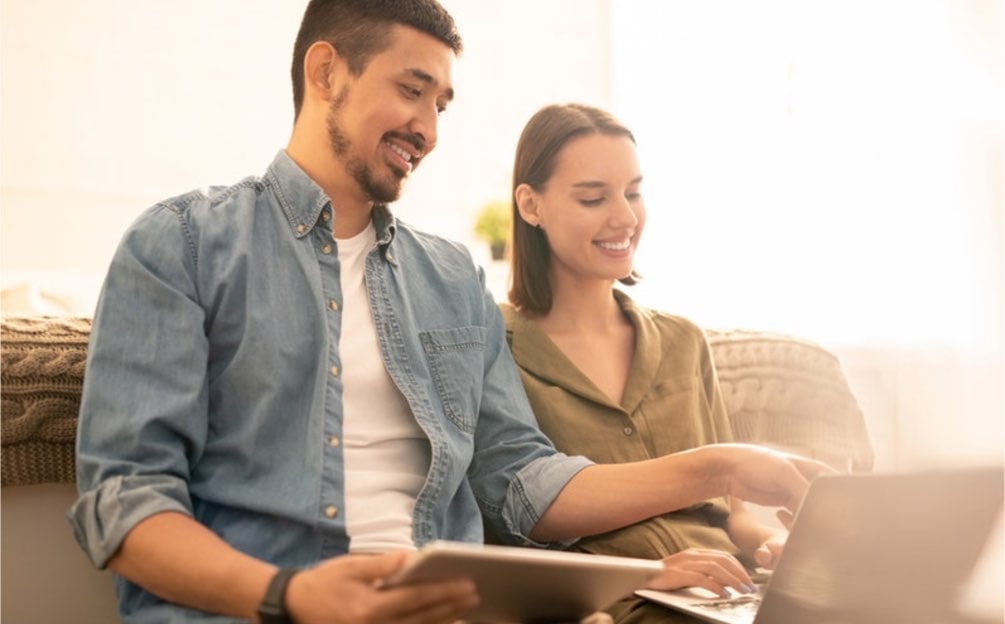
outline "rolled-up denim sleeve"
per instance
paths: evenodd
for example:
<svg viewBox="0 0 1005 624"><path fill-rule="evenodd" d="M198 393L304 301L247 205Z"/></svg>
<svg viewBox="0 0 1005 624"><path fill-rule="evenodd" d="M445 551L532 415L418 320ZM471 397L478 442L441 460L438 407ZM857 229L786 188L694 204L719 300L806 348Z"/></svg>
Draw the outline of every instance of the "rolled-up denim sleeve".
<svg viewBox="0 0 1005 624"><path fill-rule="evenodd" d="M208 346L204 328L205 313L198 303L197 257L182 212L165 205L149 209L128 229L112 261L96 311L90 339L77 439L77 481L79 497L67 513L76 538L95 565L103 568L118 549L127 533L141 520L160 512L175 511L191 515L192 506L188 488L189 468L204 450L208 424L207 374Z"/></svg>
<svg viewBox="0 0 1005 624"><path fill-rule="evenodd" d="M581 456L567 456L561 453L538 458L522 468L510 483L502 516L504 522L509 529L509 533L523 545L545 546L532 540L528 536L547 509L572 477L581 470L593 464L590 460ZM561 545L569 545L576 540L571 540Z"/></svg>
<svg viewBox="0 0 1005 624"><path fill-rule="evenodd" d="M528 536L545 511L572 477L593 462L582 456L570 457L557 451L549 439L540 431L523 388L518 371L506 342L503 319L490 293L486 292L484 299L486 336L485 353L485 373L476 436L476 452L472 464L475 488L483 514L496 533L495 537L507 543L537 545Z"/></svg>
<svg viewBox="0 0 1005 624"><path fill-rule="evenodd" d="M185 481L173 477L152 475L148 476L117 476L108 478L96 487L83 492L71 508L69 514L75 537L96 567L103 568L116 552L129 530L145 519L155 514L172 511L191 515L191 505Z"/></svg>

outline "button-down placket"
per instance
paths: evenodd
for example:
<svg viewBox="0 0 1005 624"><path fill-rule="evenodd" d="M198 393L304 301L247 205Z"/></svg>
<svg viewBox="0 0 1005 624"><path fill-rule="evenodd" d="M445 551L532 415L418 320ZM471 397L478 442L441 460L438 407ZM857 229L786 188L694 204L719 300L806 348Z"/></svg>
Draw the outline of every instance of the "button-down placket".
<svg viewBox="0 0 1005 624"><path fill-rule="evenodd" d="M334 234L334 220L331 205L326 205L310 237L317 258L326 305L325 313L328 340L327 377L325 396L323 454L324 460L320 498L318 502L318 524L323 530L322 557L330 557L346 552L348 547L344 514L344 448L341 442L343 431L343 384L341 372L343 364L340 358L339 346L342 324L342 293L340 275L340 266Z"/></svg>

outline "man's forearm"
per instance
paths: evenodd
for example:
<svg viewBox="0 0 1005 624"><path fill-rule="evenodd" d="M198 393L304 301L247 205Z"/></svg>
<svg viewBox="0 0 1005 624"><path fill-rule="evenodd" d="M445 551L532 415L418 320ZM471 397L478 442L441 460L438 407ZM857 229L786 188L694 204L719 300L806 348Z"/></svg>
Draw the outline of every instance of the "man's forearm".
<svg viewBox="0 0 1005 624"><path fill-rule="evenodd" d="M538 522L531 534L531 539L544 542L557 541L606 532L658 515L686 507L727 493L728 481L723 477L725 462L715 447L702 447L697 449L645 461L620 464L599 464L583 469L570 480Z"/></svg>
<svg viewBox="0 0 1005 624"><path fill-rule="evenodd" d="M671 512L714 497L729 495L761 505L783 507L792 512L797 509L813 478L833 470L821 462L749 444L714 444L646 461L621 464L595 465L581 471L569 481L532 531L531 538L540 541L554 541L602 533L661 514Z"/></svg>
<svg viewBox="0 0 1005 624"><path fill-rule="evenodd" d="M210 530L184 514L168 512L151 516L140 523L129 532L119 550L109 562L108 568L168 601L215 613L255 620L257 607L275 570L274 566L234 550Z"/></svg>

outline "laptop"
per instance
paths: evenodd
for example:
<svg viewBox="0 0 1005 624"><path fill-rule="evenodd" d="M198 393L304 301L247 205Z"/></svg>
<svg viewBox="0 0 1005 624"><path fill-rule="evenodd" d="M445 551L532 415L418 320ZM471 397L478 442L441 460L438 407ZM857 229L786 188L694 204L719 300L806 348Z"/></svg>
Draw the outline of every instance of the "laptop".
<svg viewBox="0 0 1005 624"><path fill-rule="evenodd" d="M384 583L385 587L449 578L467 577L476 584L481 603L463 618L465 622L575 622L632 593L664 570L661 561L527 548L440 541L433 541L415 552L401 569Z"/></svg>
<svg viewBox="0 0 1005 624"><path fill-rule="evenodd" d="M961 622L958 612L961 593L1001 513L1003 494L1003 467L942 470L895 474L833 475L821 476L812 483L797 515L783 553L773 573L756 595L735 594L727 600L701 589L671 591L639 590L636 595L687 613L705 621L722 624L798 624L804 622L843 624Z"/></svg>

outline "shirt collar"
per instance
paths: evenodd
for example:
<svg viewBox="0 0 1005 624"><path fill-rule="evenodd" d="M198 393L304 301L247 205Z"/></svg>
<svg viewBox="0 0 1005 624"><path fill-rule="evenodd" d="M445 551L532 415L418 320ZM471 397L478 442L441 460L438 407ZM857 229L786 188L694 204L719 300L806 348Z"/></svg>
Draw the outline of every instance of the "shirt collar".
<svg viewBox="0 0 1005 624"><path fill-rule="evenodd" d="M284 150L280 150L266 172L265 178L272 186L278 201L288 221L294 235L298 238L308 235L318 222L321 213L329 201L323 190L294 162Z"/></svg>
<svg viewBox="0 0 1005 624"><path fill-rule="evenodd" d="M597 386L567 359L561 351L533 321L525 317L508 304L501 305L513 356L525 370L544 380L597 403L624 410L630 414L637 409L655 381L661 362L664 348L659 330L650 311L640 307L624 292L614 289L613 294L619 305L636 329L636 347L630 372L620 404L614 402L599 390Z"/></svg>
<svg viewBox="0 0 1005 624"><path fill-rule="evenodd" d="M274 189L278 201L288 221L294 236L301 238L309 234L318 223L321 214L330 201L325 193L289 156L285 150L280 150L267 170L265 177ZM395 218L386 205L377 203L370 214L375 228L378 245L385 249L392 241L397 227Z"/></svg>

